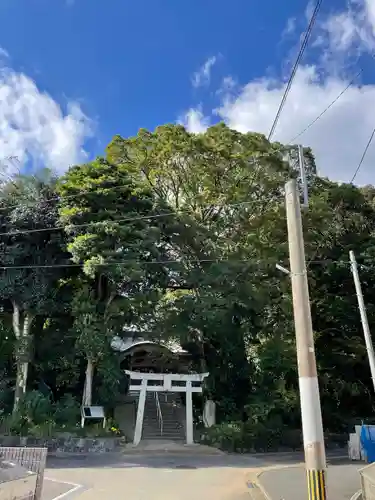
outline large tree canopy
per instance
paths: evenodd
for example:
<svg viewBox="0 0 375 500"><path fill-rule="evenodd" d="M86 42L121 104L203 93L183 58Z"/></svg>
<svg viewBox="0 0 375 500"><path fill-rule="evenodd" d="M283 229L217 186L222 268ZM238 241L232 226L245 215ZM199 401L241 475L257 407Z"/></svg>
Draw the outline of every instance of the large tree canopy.
<svg viewBox="0 0 375 500"><path fill-rule="evenodd" d="M296 147L269 142L263 135L254 133L241 134L221 124L209 128L204 134L191 134L180 125L164 125L151 132L143 129L133 138L114 137L103 157L70 168L61 179L18 177L3 183L0 189L0 303L2 310L0 368L16 389L16 409L22 394L42 381L57 399L70 394L88 404L94 401L115 401L121 386L119 361L109 344L113 336L140 333L153 338L176 339L191 353L194 370L211 372L206 389L208 396L216 401L222 422L246 418L253 422L274 423L299 428L299 404L290 280L275 269L276 262L288 266L284 184L291 177L298 177ZM340 185L317 176L313 152L305 147L304 156L307 169L310 201L308 210L302 211L313 320L325 426L332 430L344 429L349 419L366 418L373 413L370 376L348 259L349 249L358 254L370 325L375 325L375 306L372 290L375 285L374 188ZM5 356L13 351L15 367ZM34 356L30 348L30 338L34 339Z"/></svg>

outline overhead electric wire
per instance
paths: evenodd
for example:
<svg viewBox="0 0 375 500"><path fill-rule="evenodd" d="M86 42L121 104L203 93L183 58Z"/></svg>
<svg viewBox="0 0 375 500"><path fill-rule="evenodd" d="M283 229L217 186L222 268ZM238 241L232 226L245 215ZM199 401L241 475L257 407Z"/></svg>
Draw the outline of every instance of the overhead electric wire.
<svg viewBox="0 0 375 500"><path fill-rule="evenodd" d="M266 154L270 156L286 149L288 145L291 146L294 141L301 136L308 130L318 121L322 118L325 114L340 98L353 84L358 76L363 72L362 68L349 83L333 100L322 112L299 133L291 139L287 141L287 144L280 147L280 148L272 150L272 152ZM261 167L259 163L255 170L251 180L250 187L252 186ZM260 157L263 158L267 155Z"/></svg>
<svg viewBox="0 0 375 500"><path fill-rule="evenodd" d="M50 197L50 198L27 202L22 206L33 206L39 203L43 203L58 202L62 200L67 200L74 199L86 194L94 194L106 190L106 191L110 190L111 191L120 189L130 189L127 185L102 186L98 185L97 189L89 188L85 190L82 190L78 193L71 195L62 195L64 196L59 195ZM10 205L5 207L0 207L0 211L10 210L11 209L20 206L19 204Z"/></svg>
<svg viewBox="0 0 375 500"><path fill-rule="evenodd" d="M13 235L34 233L38 232L59 230L69 226L69 229L89 226L93 224L99 224L97 225L113 222L122 223L146 219L153 219L184 214L189 212L187 211L173 212L173 211L162 214L158 214L114 220L110 219L102 221L80 224L63 226L63 225L53 227L20 231L13 231L0 233L0 236L9 236ZM324 110L306 127L296 136L288 142L288 145L302 135L322 117L339 99L350 87L356 79L363 71L362 68L349 83ZM358 166L350 182L352 183L356 177L361 167L375 134L375 127L369 139ZM64 196L63 199L73 199L85 194L91 194L97 192L97 191L88 190L84 190L79 193L72 195ZM98 188L98 191L108 190L122 189L127 186L103 187ZM62 198L58 196L43 200L43 204L54 201L58 201ZM229 204L223 206L235 206L254 203L254 201L249 201L236 204ZM20 205L13 205L5 208L0 207L0 211L15 208ZM286 146L283 146L279 149L274 150L268 154L271 155L283 150ZM255 170L255 175L260 167L258 164L258 169ZM211 204L206 205L211 207Z"/></svg>
<svg viewBox="0 0 375 500"><path fill-rule="evenodd" d="M365 147L358 165L349 183L352 184L356 178L362 166L365 159L370 146L374 138L375 134L375 128L374 128L367 143ZM344 203L344 199L342 198L335 206L333 210L334 216L331 224L327 231L329 231L336 222L336 218L338 214L338 210L342 207ZM316 250L314 254L315 259L319 251L323 246L321 243ZM308 268L312 261L308 261L307 268Z"/></svg>
<svg viewBox="0 0 375 500"><path fill-rule="evenodd" d="M157 265L178 264L182 264L185 262L182 260L159 260L151 261L136 259L124 259L126 260L115 262L100 263L96 263L93 265L102 267L111 266L118 266L127 265L130 263L136 263L148 265ZM84 267L84 263L67 263L63 264L35 264L15 266L0 266L0 270L18 269L51 268L71 268ZM200 259L193 259L188 261L191 263L204 263L233 262L251 262L247 259Z"/></svg>
<svg viewBox="0 0 375 500"><path fill-rule="evenodd" d="M74 199L86 194L92 194L99 193L105 190L106 191L110 190L112 191L127 188L127 185L115 185L113 186L98 186L97 189L90 188L85 190L82 190L78 193L72 195L54 196L44 200L32 201L23 203L22 206L26 207L29 206L33 206L40 202L47 203L57 201ZM335 98L312 122L300 132L279 149L275 149L268 153L269 156L280 152L311 128L339 99L350 87L354 83L356 78L363 72L362 68L345 88ZM21 204L15 204L4 207L0 207L0 212L19 207ZM263 156L255 158L265 158Z"/></svg>
<svg viewBox="0 0 375 500"><path fill-rule="evenodd" d="M95 221L79 224L70 224L55 226L40 228L9 231L0 233L0 236L15 236L19 235L62 230L64 229L69 230L91 226L95 226L99 227L111 223L121 224L130 222L134 222L142 220L150 220L167 217L185 215L190 213L186 210L182 211L173 211L160 214L150 214L141 216L113 219L106 219L99 221ZM207 204L207 207L216 207L221 208L223 207L228 208L253 204L254 200L250 201L247 201L235 203L212 205L214 204ZM262 200L256 200L260 203Z"/></svg>
<svg viewBox="0 0 375 500"><path fill-rule="evenodd" d="M268 137L268 141L272 138L280 117L291 88L298 68L301 60L303 56L309 40L313 26L314 26L316 19L322 3L322 0L318 0L315 7L310 20L308 27L306 31L298 54L285 90L280 104L275 118L272 125Z"/></svg>
<svg viewBox="0 0 375 500"><path fill-rule="evenodd" d="M237 263L252 264L258 267L261 264L265 264L274 270L275 266L275 260L271 259L268 260L264 259L225 259L191 259L187 262L183 260L158 260L150 261L138 259L126 259L118 262L96 263L93 265L102 267L113 266L125 266L130 263L134 263L148 265L161 265L182 264L187 263L191 264L208 263ZM80 268L84 267L84 263L66 263L62 264L32 264L28 265L0 266L0 270L42 269L65 268ZM322 259L320 260L309 261L313 264L328 265L336 264L339 265L346 265L350 266L350 260L345 260ZM361 267L371 269L375 267L367 264L357 264Z"/></svg>
<svg viewBox="0 0 375 500"><path fill-rule="evenodd" d="M108 223L123 223L141 220L153 219L172 216L181 215L188 212L187 210L176 212L172 211L161 214L155 214L129 218L111 219L100 221L81 224L71 224L45 228L25 230L19 230L0 233L0 236L8 236L58 230L66 228L70 229L86 227L94 224L98 225ZM339 99L350 87L358 76L363 72L362 68L349 83L323 111L306 127L296 136L288 142L289 144L299 137L318 121ZM359 164L350 182L353 183L362 165L375 134L375 128L374 128L360 160ZM83 195L95 193L92 189L87 189L73 195L64 196L63 199L73 199ZM98 187L98 191L123 189L127 186L119 185L121 186L102 186ZM238 206L255 203L253 201L243 202L234 204L218 205L216 206ZM61 196L56 196L42 201L45 203L61 200ZM0 206L0 211L14 208L20 205L14 205L4 208ZM274 150L269 154L274 154L282 150L286 147L284 145L282 148ZM333 210L337 211L343 201L342 199ZM311 260L308 265L315 261ZM210 203L206 206L212 206ZM316 252L319 251L320 246Z"/></svg>
<svg viewBox="0 0 375 500"><path fill-rule="evenodd" d="M27 207L36 205L39 202L47 203L55 201L68 200L74 199L86 194L94 194L106 190L120 190L128 187L124 185L113 186L99 186L96 190L91 188L86 190L83 190L76 194L64 196L56 196L43 200L23 203L21 206ZM279 149L275 149L271 152L266 154L270 156L284 150L289 145L311 128L339 99L353 84L358 76L364 71L361 69L350 82L335 98L313 121L300 132ZM5 207L0 207L0 212L19 207L20 204L15 204ZM259 165L255 172L255 175L260 167ZM266 155L257 158L264 158Z"/></svg>
<svg viewBox="0 0 375 500"><path fill-rule="evenodd" d="M363 71L363 69L361 69L354 77L349 83L338 95L313 121L298 134L289 141L287 142L289 143L293 142L301 136L307 131L330 109L340 98L353 84L357 78L357 77L361 75Z"/></svg>
<svg viewBox="0 0 375 500"><path fill-rule="evenodd" d="M352 178L350 182L351 184L353 183L361 168L368 151L369 148L373 140L375 133L375 128L374 128L367 143L359 163Z"/></svg>

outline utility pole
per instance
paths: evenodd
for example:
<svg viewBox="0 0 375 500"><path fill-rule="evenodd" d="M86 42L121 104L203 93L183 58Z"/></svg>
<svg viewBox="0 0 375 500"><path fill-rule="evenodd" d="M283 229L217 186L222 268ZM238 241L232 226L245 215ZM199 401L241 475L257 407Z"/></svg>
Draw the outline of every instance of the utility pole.
<svg viewBox="0 0 375 500"><path fill-rule="evenodd" d="M353 276L361 319L365 341L371 373L371 377L373 382L374 390L375 392L375 357L373 345L370 331L367 316L366 309L363 297L361 285L358 270L356 259L353 251L350 251L349 253L351 265L351 269Z"/></svg>
<svg viewBox="0 0 375 500"><path fill-rule="evenodd" d="M302 426L309 500L326 500L326 463L323 428L314 344L305 258L302 223L299 195L296 180L294 179L287 182L285 186L287 222L290 263L290 271L292 287L299 381Z"/></svg>

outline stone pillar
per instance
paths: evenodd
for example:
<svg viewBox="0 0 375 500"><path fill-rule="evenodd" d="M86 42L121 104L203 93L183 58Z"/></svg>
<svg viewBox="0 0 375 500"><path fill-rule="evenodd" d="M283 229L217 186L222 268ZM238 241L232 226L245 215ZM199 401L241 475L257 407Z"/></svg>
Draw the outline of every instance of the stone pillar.
<svg viewBox="0 0 375 500"><path fill-rule="evenodd" d="M142 379L141 384L141 389L139 395L138 407L137 412L136 422L134 436L134 445L138 445L141 440L142 436L142 432L144 415L145 402L146 398L147 386L147 379Z"/></svg>
<svg viewBox="0 0 375 500"><path fill-rule="evenodd" d="M193 431L193 416L192 393L192 381L187 379L186 384L186 443L189 445L194 444Z"/></svg>
<svg viewBox="0 0 375 500"><path fill-rule="evenodd" d="M205 403L204 407L203 416L203 422L206 428L208 428L216 424L216 407L215 402L211 400L207 400Z"/></svg>

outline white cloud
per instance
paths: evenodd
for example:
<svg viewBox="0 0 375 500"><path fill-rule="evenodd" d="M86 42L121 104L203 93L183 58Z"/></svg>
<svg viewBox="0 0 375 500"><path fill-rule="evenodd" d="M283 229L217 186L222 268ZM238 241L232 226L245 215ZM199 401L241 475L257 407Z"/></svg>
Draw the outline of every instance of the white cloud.
<svg viewBox="0 0 375 500"><path fill-rule="evenodd" d="M222 82L222 86L221 91L226 92L232 90L236 87L237 83L235 79L231 76L228 76L224 78Z"/></svg>
<svg viewBox="0 0 375 500"><path fill-rule="evenodd" d="M359 68L355 69L348 80L345 75L354 55L358 56L365 52L375 51L375 0L349 0L346 10L334 12L317 24L314 30L314 39L310 42L323 49L322 59L314 66L307 64L299 69L279 121L273 139L285 143L298 142L311 147L316 158L319 173L341 182L349 182L355 171L371 133L375 126L375 117L373 110L375 99L375 84L353 84L322 117L294 142L294 138L314 121L338 96L347 86ZM217 109L213 110L208 117L203 115L200 107L190 109L187 113L184 122L189 130L202 133L214 118L224 120L227 125L242 132L253 131L268 134L285 89L285 82L282 78L274 79L267 77L251 81L245 85L216 93L221 101ZM375 140L369 150L356 180L358 184L375 184ZM310 1L305 14L308 19L311 15L313 4Z"/></svg>
<svg viewBox="0 0 375 500"><path fill-rule="evenodd" d="M308 22L309 22L311 18L314 11L315 7L316 4L314 0L309 0L305 10L305 17Z"/></svg>
<svg viewBox="0 0 375 500"><path fill-rule="evenodd" d="M192 78L192 83L193 87L198 88L202 86L206 86L210 84L211 72L212 68L217 61L217 57L213 56L206 61L200 68L197 72L195 72Z"/></svg>
<svg viewBox="0 0 375 500"><path fill-rule="evenodd" d="M367 13L368 20L372 27L373 35L375 35L375 4L373 0L365 0L365 6Z"/></svg>
<svg viewBox="0 0 375 500"><path fill-rule="evenodd" d="M288 19L285 27L282 34L282 38L285 38L293 34L294 34L295 31L297 26L297 21L296 17L292 17Z"/></svg>
<svg viewBox="0 0 375 500"><path fill-rule="evenodd" d="M346 59L349 55L359 55L364 52L372 52L375 48L375 4L374 0L349 0L347 9L343 11L338 11L330 15L318 24L318 40L320 45L325 45L332 58L336 56L340 53L345 55Z"/></svg>
<svg viewBox="0 0 375 500"><path fill-rule="evenodd" d="M372 130L375 126L373 107L375 100L375 85L351 86L323 117L296 141L311 147L316 158L319 173L338 181L348 182L353 175ZM348 82L338 77L329 77L322 81L316 68L311 66L305 66L299 70L277 127L274 139L287 143L312 122L337 96L347 86ZM231 127L242 132L252 131L268 133L285 89L285 83L265 78L248 83L236 95L226 96L219 109L213 112ZM360 184L375 183L375 141L368 153L356 181ZM200 110L190 110L185 123L189 130L203 132L210 122L202 114Z"/></svg>
<svg viewBox="0 0 375 500"><path fill-rule="evenodd" d="M8 59L9 57L9 53L4 48L0 47L0 58L3 59Z"/></svg>
<svg viewBox="0 0 375 500"><path fill-rule="evenodd" d="M194 133L204 133L206 129L210 126L210 122L209 118L205 117L204 116L200 108L191 108L186 112L184 116L180 118L179 123L183 125L189 132Z"/></svg>
<svg viewBox="0 0 375 500"><path fill-rule="evenodd" d="M62 172L73 164L83 161L87 156L84 146L85 139L92 134L90 120L83 113L78 104L72 102L68 103L66 114L50 95L39 90L33 80L24 74L6 68L0 71L0 150L2 159L9 157L18 157L18 162L7 162L9 171L23 168L26 164L35 170L40 167L48 167L58 172Z"/></svg>

